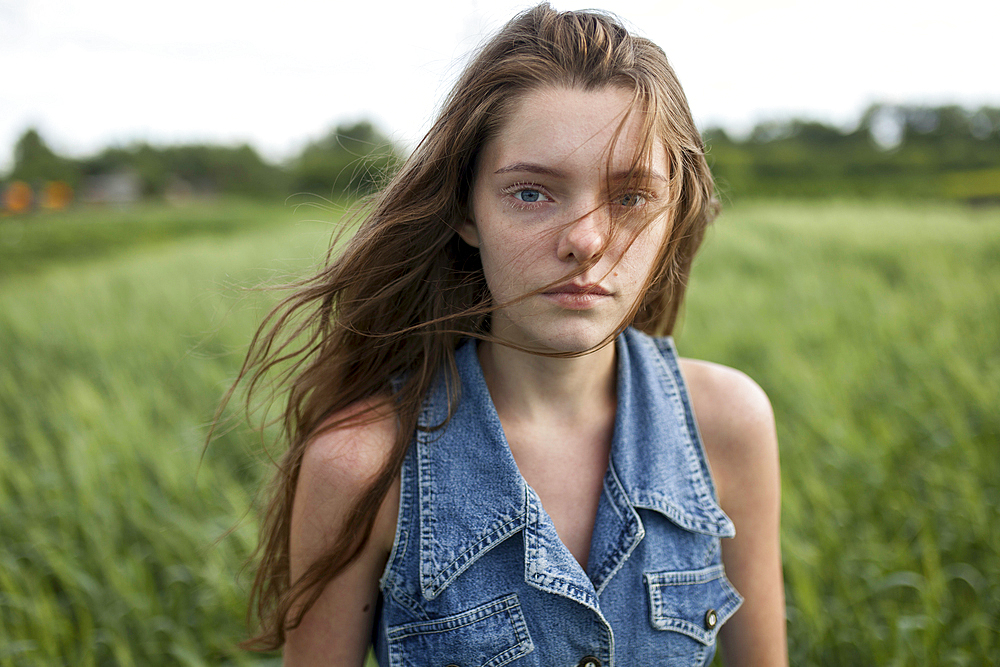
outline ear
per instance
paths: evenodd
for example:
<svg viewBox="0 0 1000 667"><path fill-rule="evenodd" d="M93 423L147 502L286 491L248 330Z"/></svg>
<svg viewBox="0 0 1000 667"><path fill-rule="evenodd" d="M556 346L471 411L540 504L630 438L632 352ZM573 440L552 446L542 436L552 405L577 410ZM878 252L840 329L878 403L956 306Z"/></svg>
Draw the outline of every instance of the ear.
<svg viewBox="0 0 1000 667"><path fill-rule="evenodd" d="M477 225L469 215L463 222L459 224L456 230L460 237L469 245L476 248L480 248L480 242Z"/></svg>

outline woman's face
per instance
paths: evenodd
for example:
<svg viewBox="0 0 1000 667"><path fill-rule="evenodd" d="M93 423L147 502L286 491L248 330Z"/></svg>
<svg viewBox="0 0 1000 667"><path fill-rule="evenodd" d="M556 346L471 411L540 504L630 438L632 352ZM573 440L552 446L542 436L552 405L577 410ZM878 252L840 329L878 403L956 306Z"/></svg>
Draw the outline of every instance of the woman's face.
<svg viewBox="0 0 1000 667"><path fill-rule="evenodd" d="M498 309L492 315L492 333L499 338L528 347L559 351L583 351L602 343L625 319L642 294L669 227L668 214L662 214L645 226L644 207L662 209L667 197L667 157L662 141L657 139L650 162L641 166L645 174L642 189L621 190L641 140L641 119L634 112L618 138L608 172L608 151L612 138L632 102L632 92L615 86L588 92L578 88L546 87L525 95L502 130L481 150L472 194L470 217L459 230L463 239L480 250L486 281ZM599 261L578 276L566 277L603 251ZM553 287L514 303L519 297L555 283ZM621 229L612 235L612 215ZM639 215L622 218L629 210Z"/></svg>

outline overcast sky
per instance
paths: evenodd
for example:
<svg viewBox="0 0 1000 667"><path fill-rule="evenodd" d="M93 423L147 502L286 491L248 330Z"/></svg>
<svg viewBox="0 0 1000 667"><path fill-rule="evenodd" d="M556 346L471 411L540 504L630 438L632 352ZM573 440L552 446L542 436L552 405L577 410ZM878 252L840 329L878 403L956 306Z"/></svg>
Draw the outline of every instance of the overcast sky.
<svg viewBox="0 0 1000 667"><path fill-rule="evenodd" d="M227 0L178 0L156 3L131 0L0 0L0 171L10 167L13 143L28 126L35 126L57 151L77 156L139 139L157 142L249 142L271 159L282 159L338 123L368 117L409 147L417 143L465 58L484 37L529 3L494 0L387 1L293 0L252 4ZM996 0L903 1L891 0L608 0L597 6L618 13L633 29L661 44L678 73L700 126L719 124L743 132L759 120L797 115L848 125L872 101L1000 105L1000 50L997 45L1000 5ZM555 0L557 9L576 9L594 5Z"/></svg>

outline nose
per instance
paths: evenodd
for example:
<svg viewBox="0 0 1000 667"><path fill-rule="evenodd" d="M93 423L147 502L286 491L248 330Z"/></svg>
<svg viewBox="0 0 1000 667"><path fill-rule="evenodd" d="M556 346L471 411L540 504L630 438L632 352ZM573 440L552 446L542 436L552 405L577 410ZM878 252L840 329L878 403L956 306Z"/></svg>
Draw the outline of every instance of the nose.
<svg viewBox="0 0 1000 667"><path fill-rule="evenodd" d="M558 256L560 260L566 261L573 260L580 263L588 261L603 250L610 232L610 221L606 206L597 206L570 224L562 233L559 240Z"/></svg>

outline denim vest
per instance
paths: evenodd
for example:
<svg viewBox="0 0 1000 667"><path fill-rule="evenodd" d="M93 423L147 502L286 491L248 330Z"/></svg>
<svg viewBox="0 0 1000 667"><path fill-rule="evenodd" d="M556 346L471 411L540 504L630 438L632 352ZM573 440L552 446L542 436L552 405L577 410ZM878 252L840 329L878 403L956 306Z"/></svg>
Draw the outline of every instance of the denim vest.
<svg viewBox="0 0 1000 667"><path fill-rule="evenodd" d="M462 397L445 429L428 430L448 416L448 387L442 378L425 400L419 428L402 467L399 516L394 546L380 583L381 595L373 642L381 667L497 667L504 665L547 667L634 667L706 665L713 659L718 628L734 613L743 600L724 576L719 539L735 535L734 525L720 509L671 339L654 339L630 328L617 338L618 398L611 453L596 517L586 572L562 542L537 495L518 471L482 375L474 341L468 341L455 352Z"/></svg>

